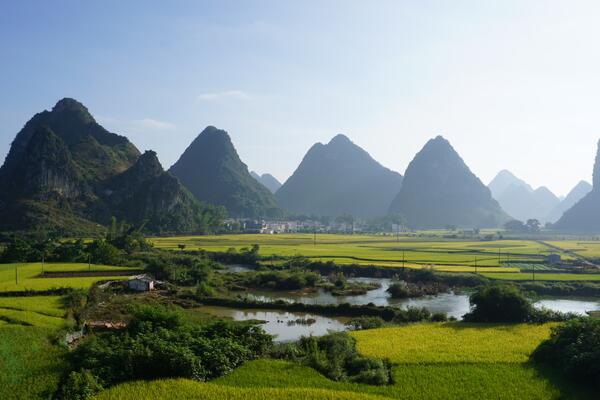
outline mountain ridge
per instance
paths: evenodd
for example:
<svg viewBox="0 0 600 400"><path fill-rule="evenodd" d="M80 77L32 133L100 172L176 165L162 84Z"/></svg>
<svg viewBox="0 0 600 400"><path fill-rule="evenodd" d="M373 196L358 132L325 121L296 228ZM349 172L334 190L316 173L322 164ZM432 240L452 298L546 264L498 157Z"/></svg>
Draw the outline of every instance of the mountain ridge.
<svg viewBox="0 0 600 400"><path fill-rule="evenodd" d="M208 126L195 138L168 171L179 179L186 188L201 201L225 207L231 216L256 218L265 217L278 217L282 213L272 193L264 186L255 180L250 174L246 165L241 161L228 133L213 126Z"/></svg>
<svg viewBox="0 0 600 400"><path fill-rule="evenodd" d="M470 170L461 157L447 140L440 135L427 142L410 163L406 171L401 189L390 207L390 213L399 213L405 217L409 226L416 229L425 228L437 228L450 225L454 226L478 228L497 227L509 218L492 197L491 192Z"/></svg>
<svg viewBox="0 0 600 400"><path fill-rule="evenodd" d="M362 218L371 218L385 215L391 201L400 188L403 176L383 166L371 157L369 153L354 143L346 135L338 134L326 144L318 142L311 146L294 172L275 194L281 206L295 213L324 216L336 216L347 214Z"/></svg>

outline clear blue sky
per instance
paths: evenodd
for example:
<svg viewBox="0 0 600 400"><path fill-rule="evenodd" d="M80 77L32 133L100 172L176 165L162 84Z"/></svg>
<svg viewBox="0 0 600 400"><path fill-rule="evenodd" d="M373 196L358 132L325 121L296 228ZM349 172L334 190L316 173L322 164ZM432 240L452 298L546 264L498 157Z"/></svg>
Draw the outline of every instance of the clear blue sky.
<svg viewBox="0 0 600 400"><path fill-rule="evenodd" d="M535 186L546 185L558 194L564 194L581 179L590 180L596 144L600 136L600 23L600 3L573 1L262 1L1 1L0 5L0 158L4 157L15 134L34 113L51 108L61 97L73 97L84 103L100 123L110 130L128 136L141 150L154 149L167 169L200 131L209 124L228 130L244 162L258 172L270 172L283 181L291 174L313 142L326 142L337 133L345 133L385 166L403 173L410 160L428 139L442 133L451 142L474 172L486 183L501 169L506 168Z"/></svg>

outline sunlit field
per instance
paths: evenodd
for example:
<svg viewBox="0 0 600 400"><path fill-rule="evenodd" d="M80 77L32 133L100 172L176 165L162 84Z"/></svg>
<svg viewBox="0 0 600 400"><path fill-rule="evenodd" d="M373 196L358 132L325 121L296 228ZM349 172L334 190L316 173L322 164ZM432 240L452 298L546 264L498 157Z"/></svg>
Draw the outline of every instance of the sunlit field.
<svg viewBox="0 0 600 400"><path fill-rule="evenodd" d="M492 279L506 280L525 281L523 280L531 281L535 280L536 281L600 281L600 273L593 274L585 273L587 274L563 273L535 273L535 279L532 272L528 272L526 273L482 273L482 275Z"/></svg>
<svg viewBox="0 0 600 400"><path fill-rule="evenodd" d="M333 382L312 369L285 361L261 360L250 362L214 383L248 388L263 387L302 387L346 391L402 399L476 399L489 398L491 392L496 399L550 399L562 396L569 398L593 398L585 393L579 393L576 388L545 376L527 363L529 355L540 342L548 336L551 325L511 325L441 324L416 324L403 327L378 329L353 332L359 351L369 356L387 358L392 362L393 386L374 386L361 384Z"/></svg>
<svg viewBox="0 0 600 400"><path fill-rule="evenodd" d="M490 241L433 239L403 236L397 237L389 235L353 235L319 234L315 236L311 234L280 234L276 235L256 234L242 235L196 236L167 237L150 239L157 248L176 250L182 245L188 250L226 251L230 248L240 249L255 244L260 244L260 254L264 256L278 255L283 256L301 255L315 260L332 261L342 264L354 264L415 267L428 266L432 268L460 272L471 272L476 268L495 267L504 269L489 272L515 272L515 268L509 269L513 263L541 262L546 255L557 252L546 245L534 241L522 240L500 240ZM572 255L561 253L562 259L572 259ZM461 267L455 269L449 267Z"/></svg>
<svg viewBox="0 0 600 400"><path fill-rule="evenodd" d="M383 398L406 399L479 399L493 397L499 399L527 399L594 398L591 394L554 378L547 377L528 363L529 354L548 335L552 324L537 325L531 324L502 325L447 323L428 323L353 332L359 351L369 356L388 358L392 364L393 384L381 386L332 381L311 368L287 361L263 359L249 362L225 376L205 384L182 379L127 383L117 386L98 395L96 399L146 399L167 397L177 399L266 399L271 398L292 399L366 399Z"/></svg>
<svg viewBox="0 0 600 400"><path fill-rule="evenodd" d="M103 400L112 400L116 399L129 400L159 399L188 400L219 400L223 399L232 400L265 400L269 399L288 400L351 400L358 399L371 400L384 399L385 397L375 396L345 391L329 390L314 388L266 388L262 387L248 388L232 387L181 379L167 379L148 382L135 382L122 384L100 393L94 399ZM262 378L269 379L267 376Z"/></svg>
<svg viewBox="0 0 600 400"><path fill-rule="evenodd" d="M496 324L440 323L419 323L404 326L351 332L351 335L357 339L357 347L360 352L366 355L379 358L386 358L395 363L411 364L434 363L466 363L525 362L533 349L545 338L549 335L552 324L535 325L529 324L500 325Z"/></svg>
<svg viewBox="0 0 600 400"><path fill-rule="evenodd" d="M94 283L101 280L109 280L124 279L124 276L108 276L80 277L51 277L53 278L39 277L42 273L42 263L20 263L18 264L0 264L0 291L46 290L53 288L65 287L78 288L88 288ZM85 263L54 263L50 264L46 263L43 268L44 271L63 272L100 271L107 272L128 270L124 267L98 265L89 265Z"/></svg>
<svg viewBox="0 0 600 400"><path fill-rule="evenodd" d="M579 241L573 240L567 240L563 241L548 241L547 243L565 250L570 251L579 255L583 257L590 258L600 258L600 241L596 240L583 240Z"/></svg>

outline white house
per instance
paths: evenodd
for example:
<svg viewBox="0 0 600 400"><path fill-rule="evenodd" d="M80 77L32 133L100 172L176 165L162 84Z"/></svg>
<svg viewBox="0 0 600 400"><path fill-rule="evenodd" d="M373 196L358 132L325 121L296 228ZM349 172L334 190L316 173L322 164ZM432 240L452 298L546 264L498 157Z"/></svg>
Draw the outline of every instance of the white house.
<svg viewBox="0 0 600 400"><path fill-rule="evenodd" d="M134 276L129 279L127 284L130 289L138 291L149 291L154 290L155 280L149 276L145 274L141 275Z"/></svg>

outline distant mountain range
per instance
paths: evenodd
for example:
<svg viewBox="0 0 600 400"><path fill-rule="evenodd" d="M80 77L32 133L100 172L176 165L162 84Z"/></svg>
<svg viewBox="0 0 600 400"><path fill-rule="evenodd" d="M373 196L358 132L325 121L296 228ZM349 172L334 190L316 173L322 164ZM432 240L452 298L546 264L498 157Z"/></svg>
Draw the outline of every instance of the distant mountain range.
<svg viewBox="0 0 600 400"><path fill-rule="evenodd" d="M571 190L568 194L547 216L547 221L554 223L560 219L564 213L576 204L580 200L586 196L592 189L592 185L587 182L582 180Z"/></svg>
<svg viewBox="0 0 600 400"><path fill-rule="evenodd" d="M168 170L175 176L199 199L211 204L225 206L230 216L239 217L276 217L281 216L282 212L271 192L251 176L246 165L241 161L226 131L210 126L202 131L183 153L178 161Z"/></svg>
<svg viewBox="0 0 600 400"><path fill-rule="evenodd" d="M563 200L559 198L547 188L543 186L534 190L530 185L507 170L501 170L488 186L492 192L493 197L497 200L503 209L513 218L523 221L530 219L536 219L543 223L550 222L554 222L560 218L565 210L569 208L586 194L592 186L582 180Z"/></svg>
<svg viewBox="0 0 600 400"><path fill-rule="evenodd" d="M148 152L142 155L126 137L109 132L97 123L87 109L76 100L65 98L57 103L50 111L44 111L34 116L15 137L4 164L0 169L0 230L29 230L43 228L68 234L96 232L114 216L136 225L145 223L147 229L157 232L201 232L218 223L219 211L212 207L200 203L174 178L163 170L154 152Z"/></svg>
<svg viewBox="0 0 600 400"><path fill-rule="evenodd" d="M413 228L432 228L448 226L469 227L497 227L510 218L506 214L492 197L490 191L471 171L447 140L439 136L434 139L429 140L426 144L410 163L406 171L400 192L391 204L390 212L402 214L406 219L409 226Z"/></svg>
<svg viewBox="0 0 600 400"><path fill-rule="evenodd" d="M393 198L399 192L402 182L402 175L384 167L376 161L363 149L355 144L347 137L341 134L336 136L327 144L317 143L311 147L294 173L275 194L280 206L296 213L323 216L337 216L347 213L356 217L369 218L385 215Z"/></svg>
<svg viewBox="0 0 600 400"><path fill-rule="evenodd" d="M250 172L252 177L268 189L274 194L282 185L275 177L268 173L263 173L265 174L260 175L253 171Z"/></svg>
<svg viewBox="0 0 600 400"><path fill-rule="evenodd" d="M500 171L487 188L471 171L447 140L440 136L428 141L410 163L404 176L384 167L344 135L337 135L326 144L317 143L310 148L291 177L282 186L272 175L250 172L240 158L227 132L210 126L203 130L168 171L164 171L155 152L147 150L143 155L126 137L109 132L96 122L85 106L73 99L61 99L50 111L44 111L31 118L16 136L0 170L0 231L24 231L42 228L66 235L85 235L102 231L113 217L157 233L174 232L206 232L217 226L225 215L247 218L281 218L287 211L297 214L335 217L346 214L362 219L383 217L389 214L401 214L411 228L419 229L452 226L471 228L497 227L513 217L524 221L533 217L543 222L554 222L557 229L568 231L600 231L600 147L596 158L593 186L581 180L562 201L544 186L536 189L507 170Z"/></svg>
<svg viewBox="0 0 600 400"><path fill-rule="evenodd" d="M554 228L561 230L579 232L600 232L600 140L598 144L593 174L593 185L592 190L588 192L585 196L575 203L572 207L565 211L561 218L554 224Z"/></svg>

